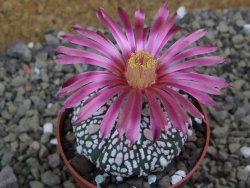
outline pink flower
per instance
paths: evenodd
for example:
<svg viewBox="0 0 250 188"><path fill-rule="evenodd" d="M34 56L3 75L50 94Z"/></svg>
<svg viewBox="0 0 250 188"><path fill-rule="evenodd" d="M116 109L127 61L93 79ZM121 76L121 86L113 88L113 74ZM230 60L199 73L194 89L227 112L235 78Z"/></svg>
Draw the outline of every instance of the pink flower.
<svg viewBox="0 0 250 188"><path fill-rule="evenodd" d="M139 8L135 13L135 27L132 26L128 15L124 9L118 7L118 15L123 26L123 29L101 8L97 10L97 16L108 28L117 43L117 46L107 38L100 32L96 32L83 28L78 25L72 27L80 35L72 34L67 34L62 37L71 43L95 49L91 51L60 46L55 50L61 54L57 56L57 62L63 64L75 64L84 63L98 66L104 68L104 71L91 71L78 74L67 80L59 91L58 95L72 93L64 103L63 110L74 107L92 92L97 91L94 95L89 98L81 109L78 116L77 123L88 118L112 97L117 96L113 103L109 108L100 126L102 138L106 137L116 123L116 127L121 137L125 132L129 140L135 142L138 137L140 129L142 101L146 99L150 108L150 126L154 140L157 140L162 130L167 132L169 120L179 130L186 132L187 124L191 124L189 115L203 119L203 116L191 101L179 93L180 89L204 104L212 105L216 103L209 95L222 95L220 89L227 86L226 81L220 78L199 73L195 68L201 66L210 66L224 62L224 58L217 56L206 56L202 55L216 51L216 47L210 46L194 46L193 43L202 38L207 32L204 28L182 37L172 44L166 51L162 51L163 48L169 41L181 28L175 25L176 13L170 15L166 2L159 10L154 19L151 28L144 28L145 15L142 9ZM166 113L162 110L161 104L164 108Z"/></svg>

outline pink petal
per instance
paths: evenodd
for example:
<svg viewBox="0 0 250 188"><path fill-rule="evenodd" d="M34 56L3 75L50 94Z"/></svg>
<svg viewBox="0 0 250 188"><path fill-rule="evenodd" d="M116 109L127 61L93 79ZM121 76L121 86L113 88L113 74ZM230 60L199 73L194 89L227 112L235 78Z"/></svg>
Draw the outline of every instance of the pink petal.
<svg viewBox="0 0 250 188"><path fill-rule="evenodd" d="M111 73L102 71L93 71L89 72L85 72L80 74L78 74L65 81L61 88L58 92L57 95L60 96L74 91L77 89L78 89L84 85L85 85L91 82L98 82L106 80L110 80L111 81L119 78L116 77L116 76Z"/></svg>
<svg viewBox="0 0 250 188"><path fill-rule="evenodd" d="M161 57L159 61L164 64L164 63L168 62L169 59L176 54L194 42L198 40L204 36L207 32L207 30L203 29L201 29L193 33L183 37L175 42Z"/></svg>
<svg viewBox="0 0 250 188"><path fill-rule="evenodd" d="M177 17L177 13L174 14L170 16L172 17L169 17L161 27L161 28L158 33L158 34L155 39L154 43L153 43L151 48L149 48L150 53L154 48L158 49L162 44L160 43L162 43L164 38L166 37L173 27L175 23L175 21ZM148 47L150 47L149 45Z"/></svg>
<svg viewBox="0 0 250 188"><path fill-rule="evenodd" d="M105 87L106 86L110 84L111 82L110 80L106 80L104 81L91 83L87 85L86 85L75 92L66 99L63 104L63 110L67 108L71 108L75 106L85 98L85 97L99 88Z"/></svg>
<svg viewBox="0 0 250 188"><path fill-rule="evenodd" d="M211 105L215 105L216 103L209 95L201 91L191 88L187 86L182 86L178 85L178 88L188 93L199 101L204 104Z"/></svg>
<svg viewBox="0 0 250 188"><path fill-rule="evenodd" d="M155 90L156 94L160 99L164 106L170 119L170 120L174 126L175 127L179 130L183 132L186 132L186 126L184 120L180 115L180 110L176 109L176 105L175 107L168 99L168 97L166 97L166 93L165 92L161 90L156 88Z"/></svg>
<svg viewBox="0 0 250 188"><path fill-rule="evenodd" d="M160 38L156 40L157 42L154 47L151 53L153 57L154 56L155 57L159 55L159 53L168 42L176 33L180 31L181 27L177 26L176 26L172 28L163 39L162 41Z"/></svg>
<svg viewBox="0 0 250 188"><path fill-rule="evenodd" d="M100 94L96 95L95 95L89 98L81 109L79 113L78 117L75 123L79 123L84 120L88 119L90 117L102 106L106 103L106 101L115 95L124 88L122 87L124 86L109 86L103 89L98 92Z"/></svg>
<svg viewBox="0 0 250 188"><path fill-rule="evenodd" d="M189 89L194 89L205 92L210 94L217 95L222 95L222 92L218 89L213 87L213 86L200 82L196 82L188 80L179 80L171 78L165 78L167 79L163 79L160 81L158 82L165 82L166 85L168 85L179 88L180 87L185 86L191 88Z"/></svg>
<svg viewBox="0 0 250 188"><path fill-rule="evenodd" d="M107 55L116 62L121 62L119 63L124 64L124 60L123 60L122 56L116 46L107 38L99 31L96 32L86 29L83 28L78 25L74 25L76 26L73 26L74 30L75 30L80 34L84 36L97 42L103 46L109 49Z"/></svg>
<svg viewBox="0 0 250 188"><path fill-rule="evenodd" d="M131 47L128 42L121 29L117 23L102 9L101 8L97 10L97 16L100 20L101 21L105 24L110 31L117 42L122 52L125 56L127 58L129 58L131 50Z"/></svg>
<svg viewBox="0 0 250 188"><path fill-rule="evenodd" d="M127 93L123 91L123 93L122 91L118 97L117 97L113 103L109 108L104 117L100 126L101 135L102 139L106 138L108 134L109 134L111 130L114 125L120 110L120 108L124 100L124 99L127 95Z"/></svg>
<svg viewBox="0 0 250 188"><path fill-rule="evenodd" d="M215 52L217 49L217 47L211 46L195 46L197 47L193 47L186 50L180 53L169 60L170 61L165 64L170 65L176 62L184 59L187 58L198 55L202 55L203 54Z"/></svg>
<svg viewBox="0 0 250 188"><path fill-rule="evenodd" d="M150 53L155 43L155 40L158 34L162 27L164 27L163 22L164 24L164 22L168 16L168 13L169 15L167 0L163 5L158 11L158 12L155 17L152 24L152 28L150 33L149 35L147 49Z"/></svg>
<svg viewBox="0 0 250 188"><path fill-rule="evenodd" d="M179 64L173 66L162 72L165 72L162 74L167 74L179 71L184 69L191 68L199 66L209 66L217 64L222 63L226 60L225 59L224 57L216 56L212 56L208 57L202 57L194 59L189 60Z"/></svg>
<svg viewBox="0 0 250 188"><path fill-rule="evenodd" d="M116 125L118 131L119 137L120 138L122 137L126 130L127 129L129 117L131 116L131 104L135 103L134 102L134 96L132 91L130 89L127 94L127 98L125 99L123 104L125 105L120 109L119 116L117 123L117 127Z"/></svg>
<svg viewBox="0 0 250 188"><path fill-rule="evenodd" d="M143 10L139 8L138 8L136 12L135 13L135 23L136 39L136 44L137 44L136 48L137 52L144 49L143 42L144 44L143 39L143 32L144 28L145 14Z"/></svg>
<svg viewBox="0 0 250 188"><path fill-rule="evenodd" d="M141 118L142 100L142 95L140 91L135 90L133 93L133 97L134 97L133 101L135 102L129 104L131 104L131 116L126 118L129 118L128 123L128 128L127 135L132 145L138 139L140 131Z"/></svg>
<svg viewBox="0 0 250 188"><path fill-rule="evenodd" d="M92 58L82 57L66 55L57 55L56 57L56 61L61 64L79 64L83 63L84 64L88 64L97 66L102 67L112 72L114 72L118 74L120 74L121 71L119 66L114 63L111 63L106 61L100 57L97 56Z"/></svg>
<svg viewBox="0 0 250 188"><path fill-rule="evenodd" d="M128 39L129 43L131 47L131 51L134 52L135 52L135 38L133 30L131 23L131 22L127 13L123 8L119 7L118 10L118 14L121 21L125 28L125 32Z"/></svg>
<svg viewBox="0 0 250 188"><path fill-rule="evenodd" d="M165 117L162 109L159 103L156 99L152 94L154 92L146 90L145 89L145 94L149 104L150 110L150 119L151 129L154 142L155 141L159 138L161 129L163 129L165 130L167 126L166 117Z"/></svg>
<svg viewBox="0 0 250 188"><path fill-rule="evenodd" d="M168 90L165 90L165 87L161 87L161 89L162 91L159 90L157 86L155 89L154 87L154 89L162 94L164 93L164 95L160 97L165 97L165 98L172 106L177 113L176 114L181 120L182 118L182 122L183 120L185 124L188 123L188 124L191 123L190 120L190 118L187 113L181 105L181 104L176 101L174 97L168 93Z"/></svg>
<svg viewBox="0 0 250 188"><path fill-rule="evenodd" d="M173 90L166 87L164 87L164 90L168 93L173 97L174 97L177 102L182 105L185 110L189 112L192 116L196 117L203 118L203 116L200 112L187 98L183 96L179 93Z"/></svg>
<svg viewBox="0 0 250 188"><path fill-rule="evenodd" d="M210 85L214 87L220 88L227 87L228 85L228 84L225 80L218 77L206 75L205 74L191 73L175 72L166 75L166 79L170 78L170 79L187 80L191 80L193 81L202 83Z"/></svg>

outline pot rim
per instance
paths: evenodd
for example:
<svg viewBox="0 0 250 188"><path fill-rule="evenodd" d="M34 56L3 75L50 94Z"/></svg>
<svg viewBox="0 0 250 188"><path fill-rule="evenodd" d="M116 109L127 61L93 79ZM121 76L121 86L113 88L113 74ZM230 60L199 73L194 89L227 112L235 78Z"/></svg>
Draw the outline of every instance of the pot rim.
<svg viewBox="0 0 250 188"><path fill-rule="evenodd" d="M70 171L71 173L77 181L78 182L80 182L86 186L87 186L90 188L95 188L97 187L82 177L73 167L68 160L66 156L62 147L61 140L61 126L65 116L69 113L69 110L64 111L66 112L60 112L58 117L56 129L56 136L58 144L59 151L62 158L64 162ZM203 105L199 102L197 102L198 107L199 107L202 112L203 116L204 115L206 131L206 140L205 145L199 159L195 165L182 180L175 184L168 187L169 188L176 188L182 185L189 180L194 173L200 165L203 160L205 156L209 145L210 137L210 129L207 111L205 109Z"/></svg>

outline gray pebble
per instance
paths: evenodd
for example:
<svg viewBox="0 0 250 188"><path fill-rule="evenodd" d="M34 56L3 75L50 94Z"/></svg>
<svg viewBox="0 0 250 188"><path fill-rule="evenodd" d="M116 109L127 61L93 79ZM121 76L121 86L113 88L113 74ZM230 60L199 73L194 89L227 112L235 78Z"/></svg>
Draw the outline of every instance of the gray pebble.
<svg viewBox="0 0 250 188"><path fill-rule="evenodd" d="M48 156L48 161L49 165L53 168L57 167L60 163L60 159L58 154L56 153L52 154Z"/></svg>
<svg viewBox="0 0 250 188"><path fill-rule="evenodd" d="M7 50L7 54L12 57L19 58L25 61L27 61L27 62L31 60L32 56L30 49L22 42L20 41L15 43L14 43L9 46Z"/></svg>
<svg viewBox="0 0 250 188"><path fill-rule="evenodd" d="M241 146L239 143L233 143L229 144L228 148L229 146L229 149L230 153L234 153L238 151Z"/></svg>
<svg viewBox="0 0 250 188"><path fill-rule="evenodd" d="M63 183L63 187L66 188L75 188L76 186L70 181L66 181L64 182Z"/></svg>
<svg viewBox="0 0 250 188"><path fill-rule="evenodd" d="M31 188L44 188L44 184L38 181L32 181L29 183L30 187Z"/></svg>
<svg viewBox="0 0 250 188"><path fill-rule="evenodd" d="M27 79L21 76L19 76L15 77L11 82L11 85L15 87L23 86L27 81Z"/></svg>
<svg viewBox="0 0 250 188"><path fill-rule="evenodd" d="M2 83L0 83L0 97L3 96L3 95L5 91L5 85Z"/></svg>
<svg viewBox="0 0 250 188"><path fill-rule="evenodd" d="M52 171L49 170L41 174L41 179L44 184L50 186L54 186L60 184L61 181L59 176L52 172Z"/></svg>
<svg viewBox="0 0 250 188"><path fill-rule="evenodd" d="M246 181L248 177L248 172L242 168L241 167L237 167L237 178L240 180Z"/></svg>
<svg viewBox="0 0 250 188"><path fill-rule="evenodd" d="M2 170L0 172L0 187L3 188L17 188L19 187L17 183L17 178L13 171L14 170L10 167L9 166L2 168Z"/></svg>

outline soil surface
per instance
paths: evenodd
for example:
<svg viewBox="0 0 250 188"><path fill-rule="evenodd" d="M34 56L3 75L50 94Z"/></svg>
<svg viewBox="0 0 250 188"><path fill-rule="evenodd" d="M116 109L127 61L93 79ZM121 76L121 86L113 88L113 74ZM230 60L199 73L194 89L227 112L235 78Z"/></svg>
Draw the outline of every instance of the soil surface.
<svg viewBox="0 0 250 188"><path fill-rule="evenodd" d="M119 6L125 7L129 12L130 16L134 15L134 11L138 5L142 6L150 19L165 0L150 1L146 0L125 0L127 1L119 0L69 0L48 0L50 1L42 0L37 1L31 0L0 0L0 16L1 32L0 39L0 49L2 49L8 44L17 38L26 41L24 42L35 41L42 41L43 37L43 34L48 28L57 30L70 31L70 26L77 23L86 26L102 26L98 20L96 19L94 10L100 7L104 7L113 17L116 13L116 7ZM248 0L194 0L169 0L169 3L172 10L176 10L180 6L186 6L188 10L196 8L209 8L216 9L238 7L250 7L250 1Z"/></svg>

